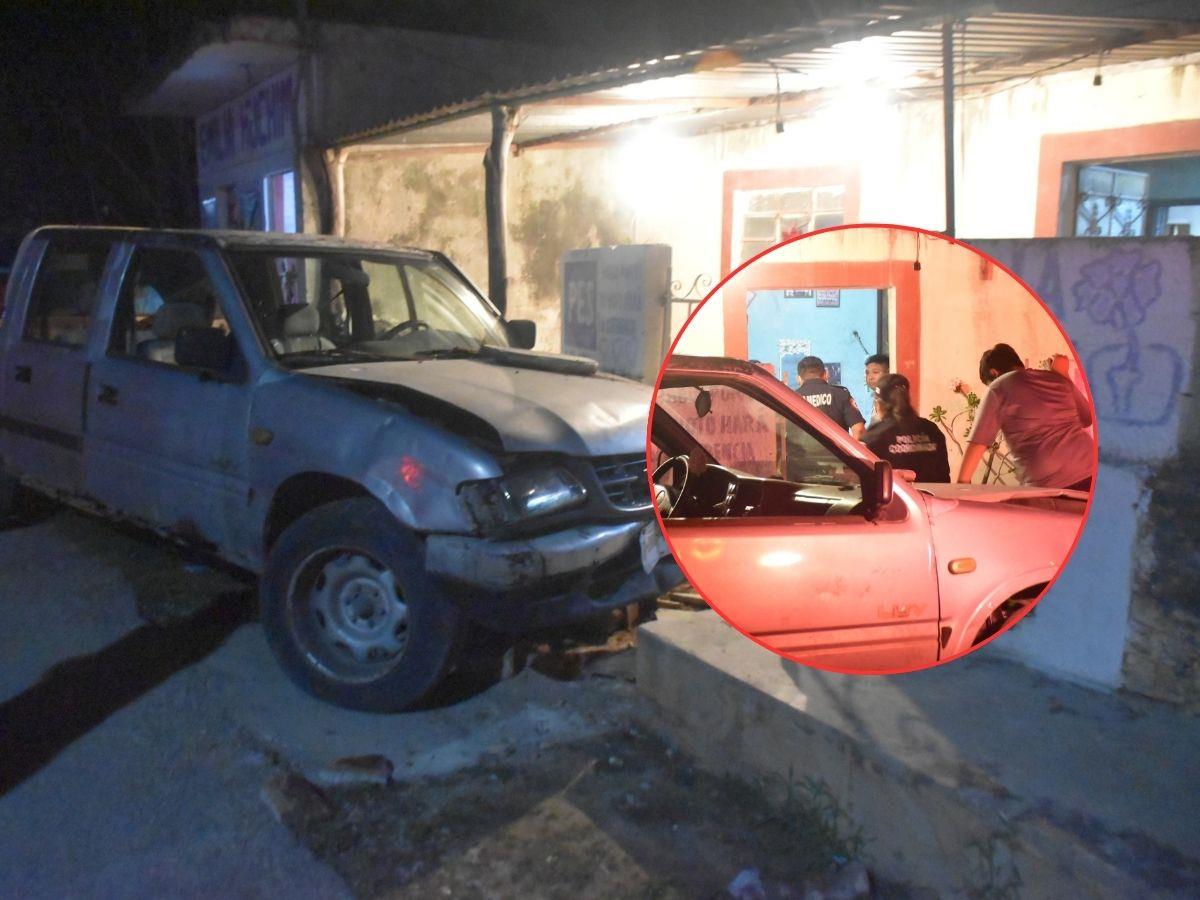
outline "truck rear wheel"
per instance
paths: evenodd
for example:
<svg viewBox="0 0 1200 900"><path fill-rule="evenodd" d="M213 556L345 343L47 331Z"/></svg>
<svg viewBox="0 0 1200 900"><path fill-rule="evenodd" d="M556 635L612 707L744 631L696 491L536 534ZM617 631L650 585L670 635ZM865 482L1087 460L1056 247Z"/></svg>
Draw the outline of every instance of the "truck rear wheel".
<svg viewBox="0 0 1200 900"><path fill-rule="evenodd" d="M282 533L269 555L261 586L262 620L271 649L290 678L307 693L345 708L394 713L409 708L433 691L449 671L466 626L459 609L441 595L424 570L421 542L373 498L356 498L323 505L299 518Z"/></svg>

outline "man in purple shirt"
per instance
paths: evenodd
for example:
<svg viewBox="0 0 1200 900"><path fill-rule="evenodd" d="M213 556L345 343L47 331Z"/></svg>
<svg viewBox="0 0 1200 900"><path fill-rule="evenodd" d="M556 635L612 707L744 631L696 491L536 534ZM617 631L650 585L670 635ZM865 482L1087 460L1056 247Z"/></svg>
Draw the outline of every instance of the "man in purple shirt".
<svg viewBox="0 0 1200 900"><path fill-rule="evenodd" d="M996 439L998 432L1003 434L1022 482L1031 485L1089 490L1093 476L1094 444L1085 429L1093 423L1090 405L1068 378L1054 371L1027 369L1014 349L1006 344L998 344L983 354L980 365L980 378L991 387L979 407L957 479L961 484L970 482L986 450Z"/></svg>

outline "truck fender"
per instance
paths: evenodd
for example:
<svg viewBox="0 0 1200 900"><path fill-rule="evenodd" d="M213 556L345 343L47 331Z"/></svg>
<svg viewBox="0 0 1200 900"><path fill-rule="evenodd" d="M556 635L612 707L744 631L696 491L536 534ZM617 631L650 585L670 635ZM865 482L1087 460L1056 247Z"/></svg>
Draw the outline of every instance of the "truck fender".
<svg viewBox="0 0 1200 900"><path fill-rule="evenodd" d="M954 630L948 643L942 650L941 658L945 660L970 651L975 636L991 614L1005 601L1024 590L1039 584L1052 582L1061 568L1053 566L1046 566L1040 568L1028 570L1009 577L993 588L975 607L965 618L963 624L954 626Z"/></svg>

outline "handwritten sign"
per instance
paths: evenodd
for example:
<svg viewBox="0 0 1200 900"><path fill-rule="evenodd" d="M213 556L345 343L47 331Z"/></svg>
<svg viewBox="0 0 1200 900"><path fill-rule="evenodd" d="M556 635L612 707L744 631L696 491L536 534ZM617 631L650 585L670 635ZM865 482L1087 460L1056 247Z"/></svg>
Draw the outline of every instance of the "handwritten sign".
<svg viewBox="0 0 1200 900"><path fill-rule="evenodd" d="M694 436L719 464L757 476L770 477L779 475L780 463L776 433L777 415L764 405L729 387L715 386L708 389L712 399L711 413L701 418L695 408L696 388L673 388L661 390L656 402Z"/></svg>
<svg viewBox="0 0 1200 900"><path fill-rule="evenodd" d="M590 357L598 361L604 371L650 382L656 377L662 349L664 304L668 296L670 272L670 247L663 245L630 245L569 251L564 257L562 298L563 352Z"/></svg>
<svg viewBox="0 0 1200 900"><path fill-rule="evenodd" d="M292 132L293 109L296 92L296 74L292 68L264 81L249 91L197 120L196 145L198 167L201 173L224 169L292 146L294 139Z"/></svg>

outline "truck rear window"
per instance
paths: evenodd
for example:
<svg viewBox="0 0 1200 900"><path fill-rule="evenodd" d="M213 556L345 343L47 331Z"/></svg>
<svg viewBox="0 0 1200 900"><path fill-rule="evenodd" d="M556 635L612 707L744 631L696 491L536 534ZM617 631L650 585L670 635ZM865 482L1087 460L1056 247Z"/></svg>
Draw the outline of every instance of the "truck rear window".
<svg viewBox="0 0 1200 900"><path fill-rule="evenodd" d="M46 341L70 347L79 347L85 344L98 297L100 284L110 248L109 241L82 241L78 238L52 238L42 258L32 289L23 336L25 340Z"/></svg>

